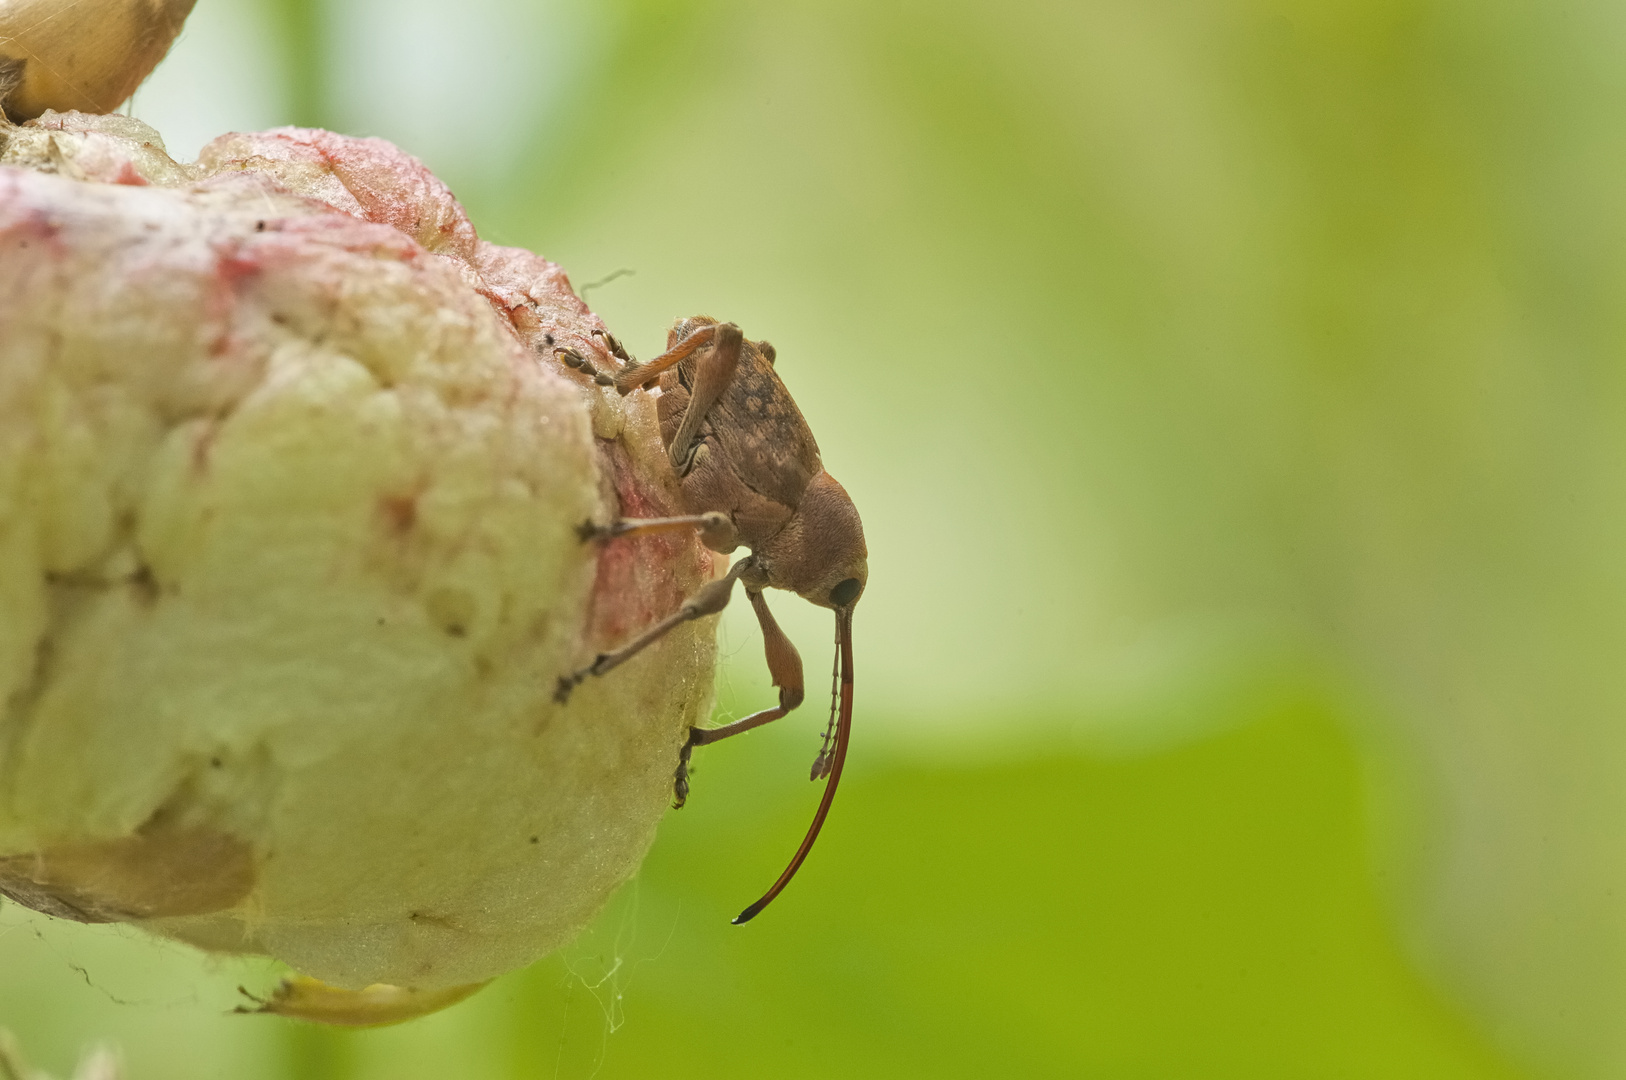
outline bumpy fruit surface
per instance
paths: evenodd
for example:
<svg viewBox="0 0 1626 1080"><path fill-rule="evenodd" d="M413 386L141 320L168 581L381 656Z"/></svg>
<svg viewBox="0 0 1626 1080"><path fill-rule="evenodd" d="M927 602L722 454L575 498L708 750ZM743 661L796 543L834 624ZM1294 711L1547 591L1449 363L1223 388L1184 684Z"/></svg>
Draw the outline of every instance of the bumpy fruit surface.
<svg viewBox="0 0 1626 1080"><path fill-rule="evenodd" d="M340 988L382 983L431 990L479 981L538 958L570 939L635 869L669 800L679 745L710 704L714 647L710 623L683 628L609 678L589 681L564 707L551 701L556 678L670 610L714 573L709 555L684 533L584 546L575 530L584 520L673 513L677 503L647 394L618 399L556 363L555 344L603 357L592 317L557 267L527 252L482 243L447 190L414 160L385 143L294 129L219 138L192 167L171 161L154 132L129 118L50 113L0 137L0 730L0 892L41 911L83 921L123 921L212 950L268 954Z"/></svg>

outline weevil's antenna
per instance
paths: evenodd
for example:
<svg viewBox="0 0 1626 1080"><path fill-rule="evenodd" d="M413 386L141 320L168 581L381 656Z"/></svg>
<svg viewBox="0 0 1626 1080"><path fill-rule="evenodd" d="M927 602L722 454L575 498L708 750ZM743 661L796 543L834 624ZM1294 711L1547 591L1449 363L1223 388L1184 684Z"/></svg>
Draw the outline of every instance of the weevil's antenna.
<svg viewBox="0 0 1626 1080"><path fill-rule="evenodd" d="M827 777L830 773L833 759L832 750L837 730L840 668L840 622L838 618L835 642L836 648L832 666L832 680L831 701L826 729L822 738L820 750L810 771L809 779L814 781Z"/></svg>
<svg viewBox="0 0 1626 1080"><path fill-rule="evenodd" d="M732 920L733 925L745 924L761 912L789 883L811 850L832 804L841 776L849 742L854 691L851 629L852 607L837 610L837 641L840 670L839 697L839 718L836 730L835 747L829 770L827 785L809 830L786 869L767 892Z"/></svg>

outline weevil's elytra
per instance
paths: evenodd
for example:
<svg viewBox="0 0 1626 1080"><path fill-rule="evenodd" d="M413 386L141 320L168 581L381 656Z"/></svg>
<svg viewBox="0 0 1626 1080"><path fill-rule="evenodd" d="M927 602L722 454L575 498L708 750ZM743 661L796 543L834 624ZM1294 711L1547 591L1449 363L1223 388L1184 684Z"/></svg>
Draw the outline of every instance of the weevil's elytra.
<svg viewBox="0 0 1626 1080"><path fill-rule="evenodd" d="M810 851L833 801L849 744L853 701L852 612L867 582L867 551L859 515L844 489L824 470L814 437L775 369L776 351L769 343L747 341L736 325L698 316L677 321L669 333L666 353L646 363L637 363L607 334L602 335L607 353L625 364L612 376L573 349L554 350L565 364L622 394L659 385L658 413L662 438L679 479L684 515L582 526L583 539L600 541L663 529L697 528L705 545L723 554L744 546L750 554L735 562L725 577L706 586L674 612L617 650L560 679L555 697L562 703L584 679L605 675L681 623L722 611L736 582L742 582L761 627L772 683L780 689L779 705L715 729L694 728L680 754L674 778L675 805L681 807L688 793L688 765L693 749L777 720L798 706L804 698L803 668L798 652L774 620L763 593L767 587L786 589L835 612L837 657L830 718L811 778L829 777L826 789L804 840L774 886L733 920L737 925L754 917L788 884Z"/></svg>

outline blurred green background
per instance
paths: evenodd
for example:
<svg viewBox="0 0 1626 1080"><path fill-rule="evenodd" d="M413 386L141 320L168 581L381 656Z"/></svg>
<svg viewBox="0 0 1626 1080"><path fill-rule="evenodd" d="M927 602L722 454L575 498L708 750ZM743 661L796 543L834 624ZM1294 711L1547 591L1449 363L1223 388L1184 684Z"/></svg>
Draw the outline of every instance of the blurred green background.
<svg viewBox="0 0 1626 1080"><path fill-rule="evenodd" d="M394 139L450 182L486 238L543 251L583 286L628 269L587 297L637 356L654 355L672 318L705 311L776 343L782 373L866 519L873 575L857 620L858 720L849 776L816 856L773 910L743 930L726 921L780 870L818 797L802 778L823 724L820 710L702 753L690 807L668 819L642 874L581 942L446 1013L395 1029L354 1034L222 1014L265 967L210 961L116 928L71 927L0 908L0 1021L58 1073L97 1038L119 1044L135 1077L1626 1077L1626 281L1626 8L1599 0L1095 0L1081 3L428 0L200 0L183 38L133 104L184 159L217 132L299 122ZM743 609L724 616L719 714L735 716L770 699L755 629ZM785 597L776 610L817 671L828 618Z"/></svg>

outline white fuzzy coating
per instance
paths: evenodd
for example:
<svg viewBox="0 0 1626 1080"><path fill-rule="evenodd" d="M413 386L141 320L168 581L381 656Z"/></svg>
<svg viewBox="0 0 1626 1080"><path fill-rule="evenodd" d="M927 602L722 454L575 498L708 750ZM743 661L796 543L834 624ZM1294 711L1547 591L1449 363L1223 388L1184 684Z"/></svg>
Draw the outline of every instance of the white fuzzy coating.
<svg viewBox="0 0 1626 1080"><path fill-rule="evenodd" d="M106 117L41 141L41 129L19 129L0 165L0 719L0 891L70 918L127 920L213 950L265 953L340 987L385 983L429 989L479 981L534 960L569 940L636 868L669 801L679 745L709 706L714 648L710 623L685 628L607 678L585 683L565 707L551 701L556 679L705 579L711 564L687 538L608 551L580 543L575 526L617 513L617 497L669 498L650 408L631 407L620 442L594 439L588 402L601 397L524 340L527 333L586 334L597 320L514 277L534 264L459 233L452 250L435 254L405 232L297 195L269 169L180 167ZM657 581L638 596L621 585Z"/></svg>

